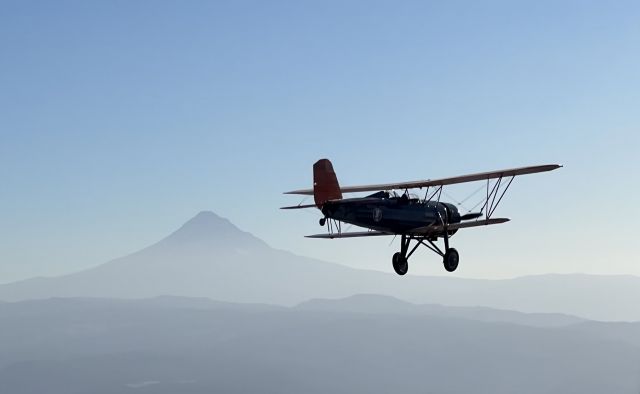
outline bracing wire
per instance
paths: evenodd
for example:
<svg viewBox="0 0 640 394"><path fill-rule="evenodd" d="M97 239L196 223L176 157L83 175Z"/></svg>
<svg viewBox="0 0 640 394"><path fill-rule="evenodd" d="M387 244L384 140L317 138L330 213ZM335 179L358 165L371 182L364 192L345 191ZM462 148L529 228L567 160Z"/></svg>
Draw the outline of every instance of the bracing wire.
<svg viewBox="0 0 640 394"><path fill-rule="evenodd" d="M480 187L460 201L456 200L455 198L448 193L443 190L443 193L449 198L453 200L456 204L464 209L469 213L470 212L478 206L480 204L476 204L472 209L467 209L467 207L463 204L467 201L474 196L479 192L484 189L485 189L485 185L481 185Z"/></svg>
<svg viewBox="0 0 640 394"><path fill-rule="evenodd" d="M474 196L480 191L486 188L484 184L477 189L460 202L460 204L462 204Z"/></svg>

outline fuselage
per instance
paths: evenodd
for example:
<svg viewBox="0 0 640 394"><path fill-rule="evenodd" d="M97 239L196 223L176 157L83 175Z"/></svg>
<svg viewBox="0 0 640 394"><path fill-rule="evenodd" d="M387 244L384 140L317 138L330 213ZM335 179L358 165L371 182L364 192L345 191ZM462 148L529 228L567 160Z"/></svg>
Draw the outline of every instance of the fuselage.
<svg viewBox="0 0 640 394"><path fill-rule="evenodd" d="M334 201L329 201L322 206L322 212L328 218L375 230L390 232L401 234L406 231L434 224L441 224L443 220L450 224L460 222L460 215L455 205L447 203L432 201L423 201L416 198L409 198L406 194L400 197L392 196L385 192L379 192L366 197L346 199Z"/></svg>

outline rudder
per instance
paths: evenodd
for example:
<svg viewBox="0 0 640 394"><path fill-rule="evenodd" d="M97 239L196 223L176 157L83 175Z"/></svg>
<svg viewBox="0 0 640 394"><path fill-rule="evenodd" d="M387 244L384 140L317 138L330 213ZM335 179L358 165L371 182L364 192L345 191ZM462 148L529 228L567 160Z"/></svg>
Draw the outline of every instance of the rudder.
<svg viewBox="0 0 640 394"><path fill-rule="evenodd" d="M318 208L321 208L324 203L329 200L337 200L342 199L342 195L338 181L331 162L327 159L321 159L316 162L313 167L314 179L314 197L315 203Z"/></svg>

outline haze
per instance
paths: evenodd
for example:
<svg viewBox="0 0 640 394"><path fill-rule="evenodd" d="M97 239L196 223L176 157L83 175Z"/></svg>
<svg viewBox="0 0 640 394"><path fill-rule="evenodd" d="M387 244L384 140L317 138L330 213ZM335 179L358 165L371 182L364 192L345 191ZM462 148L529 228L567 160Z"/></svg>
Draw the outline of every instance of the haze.
<svg viewBox="0 0 640 394"><path fill-rule="evenodd" d="M159 393L262 392L285 393L310 392L423 392L536 393L540 392L633 393L640 389L640 312L633 300L640 298L640 277L624 276L548 275L499 281L398 275L355 269L276 250L212 212L201 212L167 237L145 249L85 271L54 278L36 278L0 286L0 317L0 392L15 393Z"/></svg>

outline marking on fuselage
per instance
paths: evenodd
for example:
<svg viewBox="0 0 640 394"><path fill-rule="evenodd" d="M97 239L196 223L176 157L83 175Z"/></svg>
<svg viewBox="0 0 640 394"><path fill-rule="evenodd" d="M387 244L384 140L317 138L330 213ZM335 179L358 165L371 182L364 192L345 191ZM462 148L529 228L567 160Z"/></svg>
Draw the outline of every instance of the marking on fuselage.
<svg viewBox="0 0 640 394"><path fill-rule="evenodd" d="M373 213L373 218L374 222L380 222L380 221L382 218L382 210L379 208L374 208Z"/></svg>

